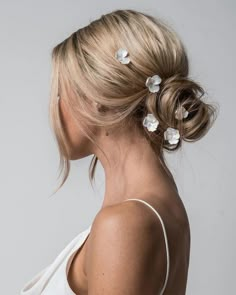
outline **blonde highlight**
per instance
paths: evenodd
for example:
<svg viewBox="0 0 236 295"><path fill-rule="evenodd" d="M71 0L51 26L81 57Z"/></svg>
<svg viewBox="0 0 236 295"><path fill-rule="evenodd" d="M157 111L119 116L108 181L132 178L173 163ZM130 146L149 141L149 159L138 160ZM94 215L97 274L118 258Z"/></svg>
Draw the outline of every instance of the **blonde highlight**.
<svg viewBox="0 0 236 295"><path fill-rule="evenodd" d="M94 135L84 122L88 122L90 126L118 128L132 122L141 130L150 143L165 168L165 162L163 152L173 150L163 139L163 133L168 126L179 128L181 135L181 139L174 150L181 146L182 141L194 141L200 139L210 128L216 118L216 107L201 100L205 92L199 84L188 77L189 68L186 50L178 35L165 21L134 10L115 10L93 21L88 25L74 32L52 50L52 66L50 103L49 107L50 123L57 140L60 156L60 175L64 174L61 184L53 194L60 189L67 179L70 169L68 141L61 120L57 100L59 86L72 91L73 95L64 98L76 122L79 113L83 119L78 124L85 136L105 154L94 139ZM153 113L161 123L156 132L149 133L141 124L143 117L149 112ZM163 79L161 90L157 93L150 93L145 85L146 78L156 73ZM126 65L120 64L115 58L115 53L118 48L126 48L130 54L131 62ZM189 110L189 116L182 120L175 120L174 113L179 105L183 105ZM95 172L98 159L95 154L90 162L89 177L91 184L95 177ZM105 114L101 112L95 113L90 107L91 100L98 103L106 110L112 111Z"/></svg>

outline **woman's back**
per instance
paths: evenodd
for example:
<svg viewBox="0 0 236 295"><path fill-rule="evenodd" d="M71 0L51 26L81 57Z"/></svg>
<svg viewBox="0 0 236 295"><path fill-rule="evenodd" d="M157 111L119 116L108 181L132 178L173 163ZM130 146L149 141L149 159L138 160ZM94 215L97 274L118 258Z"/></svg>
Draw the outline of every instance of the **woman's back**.
<svg viewBox="0 0 236 295"><path fill-rule="evenodd" d="M161 294L185 294L188 273L190 246L190 230L187 215L181 200L177 200L176 205L172 203L170 209L166 203L165 206L159 204L159 208L157 210L157 203L154 198L146 200L142 199L133 198L131 199L127 199L123 202L117 205L113 206L113 210L124 210L124 204L127 201L133 201L139 208L141 214L143 214L142 218L146 218L145 215L151 216L150 209L154 212L154 219L157 218L157 223L153 228L152 239L155 240L155 236L161 224L162 232L161 241L158 242L162 244L161 259L159 254L154 251L153 256L149 259L154 262L151 273L143 273L143 280L149 281L153 281L154 286L159 281L163 282ZM87 245L91 242L89 236L82 248L77 254L72 262L68 276L68 280L69 284L76 294L84 295L88 295L88 285L87 268L89 253L88 248L92 249L91 245ZM162 260L163 267L161 273L158 274L160 261ZM132 211L130 206L126 210ZM107 258L109 261L109 254L107 253ZM142 207L150 207L146 209Z"/></svg>

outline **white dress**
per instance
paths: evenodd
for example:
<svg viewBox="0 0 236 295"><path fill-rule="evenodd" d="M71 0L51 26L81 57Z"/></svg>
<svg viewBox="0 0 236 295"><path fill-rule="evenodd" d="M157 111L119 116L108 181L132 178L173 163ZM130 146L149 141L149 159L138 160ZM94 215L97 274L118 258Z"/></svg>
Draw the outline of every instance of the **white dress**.
<svg viewBox="0 0 236 295"><path fill-rule="evenodd" d="M81 246L86 239L90 232L92 224L90 226L76 236L59 254L52 263L35 275L31 280L26 283L20 291L20 295L76 295L71 289L68 282L67 277L69 267L72 260L74 256ZM158 212L148 203L144 200L132 198L133 199L127 199L124 201L133 200L139 201L145 204L155 212L159 219L162 225L166 248L166 255L167 263L166 276L164 284L160 294L157 295L162 295L166 287L167 282L169 274L169 256L168 241L166 232L164 224L162 219Z"/></svg>

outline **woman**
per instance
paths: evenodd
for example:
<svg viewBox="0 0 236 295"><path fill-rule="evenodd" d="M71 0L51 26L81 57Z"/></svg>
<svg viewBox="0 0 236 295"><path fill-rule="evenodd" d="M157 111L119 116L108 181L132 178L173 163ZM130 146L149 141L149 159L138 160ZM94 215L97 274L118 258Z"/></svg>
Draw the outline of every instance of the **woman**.
<svg viewBox="0 0 236 295"><path fill-rule="evenodd" d="M181 147L182 141L194 141L199 139L210 129L215 118L216 109L202 100L204 91L200 85L188 77L189 67L186 51L176 32L164 22L146 14L132 10L116 10L101 17L75 32L53 49L52 56L52 76L50 108L50 120L58 142L60 153L60 162L64 175L60 188L64 183L69 173L70 161L93 155L90 170L90 181L93 177L98 159L104 168L106 181L104 198L101 208L90 226L73 239L53 262L38 274L21 289L21 294L30 294L59 295L66 294L113 295L186 294L190 252L190 228L187 214L178 192L174 179L164 160L164 151L174 151Z"/></svg>

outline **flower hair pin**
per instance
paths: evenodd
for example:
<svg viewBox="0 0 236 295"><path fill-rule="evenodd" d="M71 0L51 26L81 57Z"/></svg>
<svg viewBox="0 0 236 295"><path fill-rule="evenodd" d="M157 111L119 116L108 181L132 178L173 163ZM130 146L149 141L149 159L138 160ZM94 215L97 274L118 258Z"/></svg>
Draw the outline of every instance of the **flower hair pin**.
<svg viewBox="0 0 236 295"><path fill-rule="evenodd" d="M170 145L171 144L177 144L179 140L180 136L179 130L174 128L168 127L164 133L164 139L168 141ZM147 128L148 130L148 131L152 132L156 130L159 124L159 122L155 116L151 113L148 113L143 120L143 126Z"/></svg>
<svg viewBox="0 0 236 295"><path fill-rule="evenodd" d="M130 63L130 57L127 55L129 54L127 50L123 48L119 48L116 52L115 54L115 58L121 63L123 64L127 64Z"/></svg>
<svg viewBox="0 0 236 295"><path fill-rule="evenodd" d="M145 84L147 88L148 86L149 91L153 93L154 93L158 92L160 88L159 84L160 84L162 80L159 75L155 75L151 77L149 77L147 78Z"/></svg>
<svg viewBox="0 0 236 295"><path fill-rule="evenodd" d="M177 144L179 140L180 136L179 130L174 128L168 127L164 133L164 139L168 141L171 144Z"/></svg>
<svg viewBox="0 0 236 295"><path fill-rule="evenodd" d="M143 126L147 128L148 130L148 131L152 132L156 130L159 124L159 122L156 118L152 113L148 113L143 120Z"/></svg>
<svg viewBox="0 0 236 295"><path fill-rule="evenodd" d="M180 106L175 112L175 118L178 120L182 120L183 118L187 118L189 113L183 106Z"/></svg>

